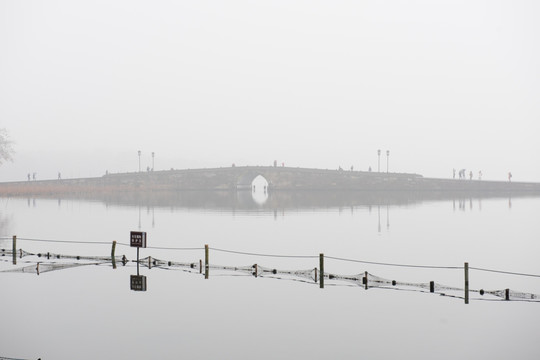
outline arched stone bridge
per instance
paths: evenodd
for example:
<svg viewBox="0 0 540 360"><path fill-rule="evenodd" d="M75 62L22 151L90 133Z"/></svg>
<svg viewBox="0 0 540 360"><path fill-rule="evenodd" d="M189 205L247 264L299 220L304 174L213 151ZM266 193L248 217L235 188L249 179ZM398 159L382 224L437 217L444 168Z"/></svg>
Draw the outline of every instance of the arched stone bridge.
<svg viewBox="0 0 540 360"><path fill-rule="evenodd" d="M515 190L540 191L540 183L515 183L491 181L443 179L432 179L416 174L317 169L289 167L255 166L242 166L236 167L197 169L177 170L129 174L108 175L102 178L105 183L116 183L120 180L126 186L132 181L136 181L132 185L141 188L177 190L250 190L254 179L261 175L268 183L268 190L272 191L281 190L388 190L411 191L429 190L476 191L504 191Z"/></svg>
<svg viewBox="0 0 540 360"><path fill-rule="evenodd" d="M260 175L267 181L269 191L310 190L356 190L379 191L456 191L509 193L526 192L540 193L540 184L519 182L442 179L425 178L419 174L396 173L386 173L354 171L262 166L243 166L236 167L197 169L111 174L96 178L69 179L13 182L0 184L0 195L37 195L101 193L115 193L125 191L157 191L202 190L206 191L221 190L250 190L254 179Z"/></svg>
<svg viewBox="0 0 540 360"><path fill-rule="evenodd" d="M262 166L245 166L237 167L165 171L145 173L131 179L137 179L141 187L164 188L183 190L250 190L254 179L261 175L267 182L269 190L309 190L350 189L385 188L392 184L408 187L422 178L420 175L410 174L379 173L352 171ZM118 177L125 177L125 175L110 175L108 179L113 180Z"/></svg>

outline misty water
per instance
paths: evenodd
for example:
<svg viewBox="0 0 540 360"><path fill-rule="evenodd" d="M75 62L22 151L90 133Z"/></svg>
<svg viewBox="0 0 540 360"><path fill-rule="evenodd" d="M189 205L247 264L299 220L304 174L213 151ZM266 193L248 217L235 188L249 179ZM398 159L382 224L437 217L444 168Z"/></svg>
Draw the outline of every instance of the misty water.
<svg viewBox="0 0 540 360"><path fill-rule="evenodd" d="M540 198L444 194L296 193L269 194L260 191L232 193L127 194L95 199L0 198L1 249L12 249L12 236L17 234L17 248L32 254L54 254L110 257L112 241L117 241L116 256L124 255L131 261L114 269L110 261L46 272L47 265L72 264L78 260L50 260L34 255L23 256L13 265L11 256L0 257L0 270L33 269L39 261L43 272L0 272L2 325L0 332L0 356L24 359L286 359L366 358L371 359L417 358L422 359L485 359L504 358L539 359L540 351L537 340L540 329L540 303L515 296L508 301L491 293L470 292L470 304L464 304L464 263L469 262L470 290L512 290L512 294L540 295L540 278L526 275L540 274ZM324 290L312 277L313 273L304 276L264 273L262 269L309 270L319 267L319 253L325 254L324 271L353 278L365 273L405 284L427 284L431 281L448 286L432 292L421 286L371 286L366 290L362 282L326 278ZM130 231L146 231L148 247L140 250L140 258L151 257L176 263L195 264L194 268L187 266L140 266L139 273L147 278L147 291L131 291L130 275L137 274L136 249L128 247ZM205 244L209 244L209 279L199 272ZM252 276L252 264L260 266L260 276ZM485 271L480 269L518 273L522 275ZM239 268L219 270L218 265Z"/></svg>

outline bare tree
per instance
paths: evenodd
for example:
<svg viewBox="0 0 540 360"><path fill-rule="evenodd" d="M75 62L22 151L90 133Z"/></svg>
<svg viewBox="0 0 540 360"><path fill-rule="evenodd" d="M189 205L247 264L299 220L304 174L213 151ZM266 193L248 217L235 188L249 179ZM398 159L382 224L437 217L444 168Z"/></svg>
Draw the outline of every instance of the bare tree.
<svg viewBox="0 0 540 360"><path fill-rule="evenodd" d="M9 136L5 128L0 128L0 165L7 161L12 161L12 156L14 152L12 145L13 142L9 139Z"/></svg>

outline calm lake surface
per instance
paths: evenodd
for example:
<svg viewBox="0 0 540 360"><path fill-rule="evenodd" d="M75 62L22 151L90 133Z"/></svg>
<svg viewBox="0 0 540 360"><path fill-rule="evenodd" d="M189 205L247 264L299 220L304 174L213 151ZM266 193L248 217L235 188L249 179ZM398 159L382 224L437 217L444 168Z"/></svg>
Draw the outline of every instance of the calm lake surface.
<svg viewBox="0 0 540 360"><path fill-rule="evenodd" d="M12 250L12 235L18 235L17 248L31 253L110 257L112 241L117 241L116 256L124 255L131 261L114 269L110 261L52 271L59 264L95 263L100 261L54 260L34 255L23 256L13 266L11 254L0 258L1 309L0 356L22 359L308 359L397 359L500 359L505 358L540 359L540 301L514 297L509 301L489 293L470 292L470 304L464 305L464 262L469 262L470 288L540 294L540 278L480 270L491 270L540 275L540 198L467 196L463 195L421 196L406 194L252 194L248 192L237 194L167 194L96 199L50 199L0 198L0 248ZM146 276L147 291L131 291L130 276L137 274L136 249L128 247L130 231L146 231L148 248L139 250L141 259L149 256L183 266L140 266L139 274ZM326 279L324 290L312 279L321 253L325 254L324 272L346 276L354 280ZM360 277L367 271L372 282L377 277L398 281L398 286L371 284L366 291ZM204 261L204 245L209 244L210 271L208 280L200 273L199 260ZM448 286L430 293L428 288L413 284L433 282ZM252 264L258 264L261 277L251 276ZM284 270L306 270L306 273L287 275ZM38 276L34 270L38 261L42 270ZM398 266L394 265L435 266L437 268ZM240 269L218 269L218 264ZM264 268L280 270L275 275ZM27 268L28 273L13 271Z"/></svg>

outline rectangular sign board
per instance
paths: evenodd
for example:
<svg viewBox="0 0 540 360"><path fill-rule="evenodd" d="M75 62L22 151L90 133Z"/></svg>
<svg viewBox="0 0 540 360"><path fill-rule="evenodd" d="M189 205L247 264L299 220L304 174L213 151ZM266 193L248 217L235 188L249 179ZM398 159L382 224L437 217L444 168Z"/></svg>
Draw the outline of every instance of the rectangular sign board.
<svg viewBox="0 0 540 360"><path fill-rule="evenodd" d="M146 291L147 289L147 283L146 276L140 275L131 275L130 278L130 284L131 290L136 291Z"/></svg>
<svg viewBox="0 0 540 360"><path fill-rule="evenodd" d="M130 246L133 247L146 248L146 232L141 232L131 231L130 234Z"/></svg>

